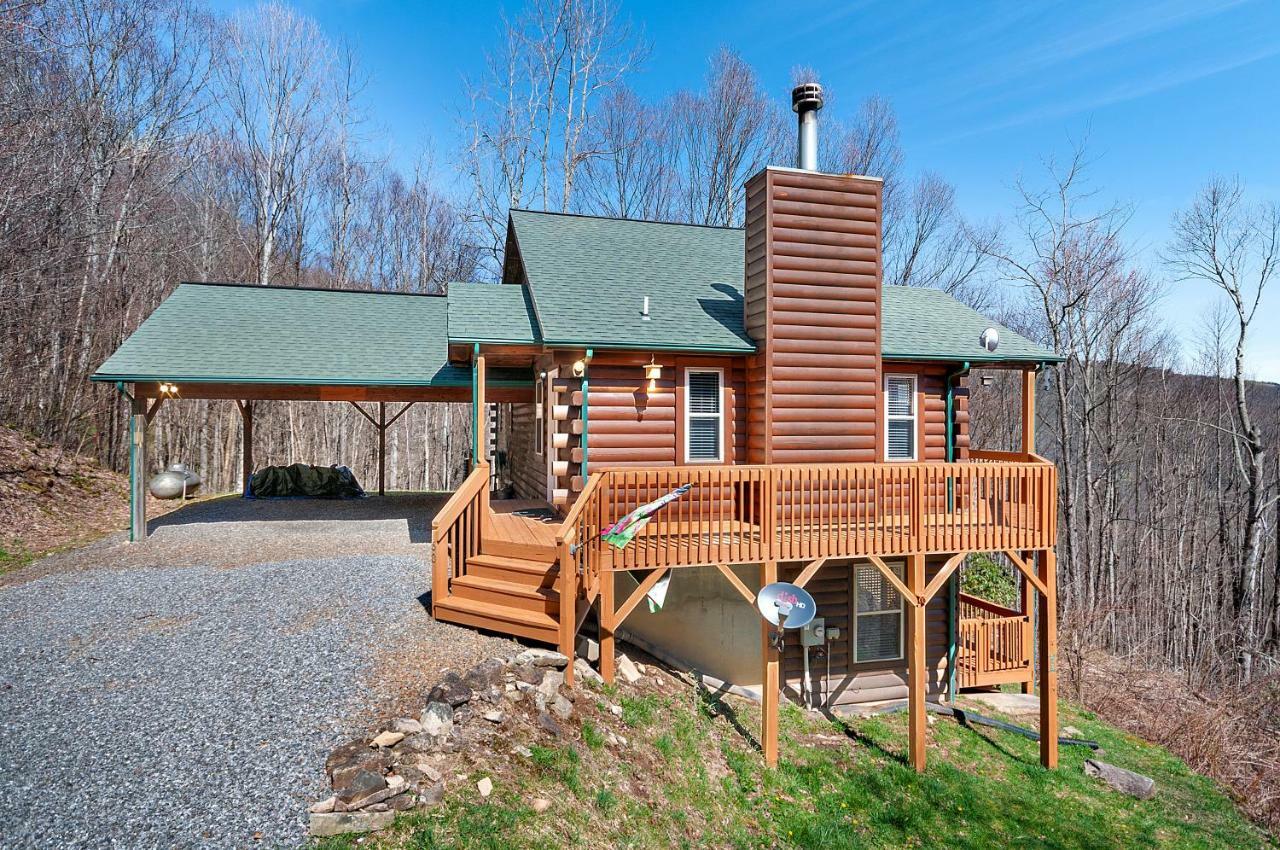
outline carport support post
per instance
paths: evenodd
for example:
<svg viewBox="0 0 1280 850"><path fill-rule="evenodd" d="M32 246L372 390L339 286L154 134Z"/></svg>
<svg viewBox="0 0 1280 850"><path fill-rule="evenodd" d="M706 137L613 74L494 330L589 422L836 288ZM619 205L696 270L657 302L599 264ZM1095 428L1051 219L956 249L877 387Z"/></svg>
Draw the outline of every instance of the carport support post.
<svg viewBox="0 0 1280 850"><path fill-rule="evenodd" d="M247 400L243 402L237 402L242 416L242 485L244 494L248 496L254 467L253 454L253 402Z"/></svg>
<svg viewBox="0 0 1280 850"><path fill-rule="evenodd" d="M146 490L147 407L146 400L139 396L136 383L133 388L129 426L130 436L130 541L137 542L145 540L147 536L146 503Z"/></svg>
<svg viewBox="0 0 1280 850"><path fill-rule="evenodd" d="M379 402L379 422L378 426L379 440L378 492L380 496L385 495L385 474L386 442L385 437L387 425L386 414L386 402Z"/></svg>

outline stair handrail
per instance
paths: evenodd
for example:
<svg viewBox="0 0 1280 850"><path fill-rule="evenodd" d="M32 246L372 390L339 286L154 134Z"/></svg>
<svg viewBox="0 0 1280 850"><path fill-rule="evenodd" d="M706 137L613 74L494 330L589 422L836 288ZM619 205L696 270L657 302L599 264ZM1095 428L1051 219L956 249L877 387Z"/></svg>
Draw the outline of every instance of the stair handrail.
<svg viewBox="0 0 1280 850"><path fill-rule="evenodd" d="M458 520L469 505L478 500L486 513L488 509L488 487L490 471L487 463L481 462L476 464L464 481L432 519L432 596L433 602L449 594L449 555L445 541L447 532Z"/></svg>

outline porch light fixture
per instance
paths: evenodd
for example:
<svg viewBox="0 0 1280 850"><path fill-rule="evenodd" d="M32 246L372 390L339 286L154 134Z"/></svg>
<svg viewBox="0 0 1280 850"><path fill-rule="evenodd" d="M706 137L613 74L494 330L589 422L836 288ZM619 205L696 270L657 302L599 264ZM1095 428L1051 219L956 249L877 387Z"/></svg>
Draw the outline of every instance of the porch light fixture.
<svg viewBox="0 0 1280 850"><path fill-rule="evenodd" d="M586 364L584 360L578 360L573 363L572 370L573 377L581 378L585 374Z"/></svg>
<svg viewBox="0 0 1280 850"><path fill-rule="evenodd" d="M176 384L166 383L160 383L158 387L159 394L164 397L176 398L179 392L179 388Z"/></svg>
<svg viewBox="0 0 1280 850"><path fill-rule="evenodd" d="M657 364L651 356L651 362L644 366L645 377L648 381L648 391L653 392L656 388L656 382L661 376L662 372L662 368L661 364Z"/></svg>

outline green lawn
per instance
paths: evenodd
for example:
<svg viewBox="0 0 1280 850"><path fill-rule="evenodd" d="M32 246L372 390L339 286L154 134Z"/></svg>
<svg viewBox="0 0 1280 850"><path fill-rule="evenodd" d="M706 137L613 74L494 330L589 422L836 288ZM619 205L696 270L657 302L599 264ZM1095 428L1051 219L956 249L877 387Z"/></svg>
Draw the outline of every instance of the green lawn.
<svg viewBox="0 0 1280 850"><path fill-rule="evenodd" d="M622 848L715 847L893 848L908 847L966 848L1265 847L1277 845L1242 817L1210 780L1191 774L1181 761L1064 704L1061 719L1103 745L1105 760L1156 778L1158 795L1146 803L1120 795L1082 773L1085 748L1062 747L1061 769L1049 773L1038 765L1038 743L995 729L971 730L942 717L929 729L929 769L921 777L904 764L906 713L837 723L784 706L782 720L782 762L776 770L765 769L752 739L759 721L753 704L706 701L691 690L678 695L622 696L623 721L603 731L599 720L585 725L579 740L557 746L532 746L532 758L484 756L465 782L454 780L443 804L429 812L400 816L393 830L357 845L353 837L320 841L321 848L544 847ZM497 786L488 801L481 800L473 783L488 774ZM605 742L611 729L630 737L630 746L618 751ZM529 805L538 796L554 801L550 810L537 815Z"/></svg>

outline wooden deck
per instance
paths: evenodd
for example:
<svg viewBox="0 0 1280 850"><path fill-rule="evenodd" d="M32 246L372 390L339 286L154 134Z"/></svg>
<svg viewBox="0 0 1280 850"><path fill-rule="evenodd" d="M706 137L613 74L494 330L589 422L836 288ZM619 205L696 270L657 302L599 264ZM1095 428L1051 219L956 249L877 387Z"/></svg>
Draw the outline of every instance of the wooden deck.
<svg viewBox="0 0 1280 850"><path fill-rule="evenodd" d="M555 557L556 537L562 518L554 507L545 502L530 500L500 500L491 502L491 513L485 535L486 551L495 554L508 554L514 557Z"/></svg>

